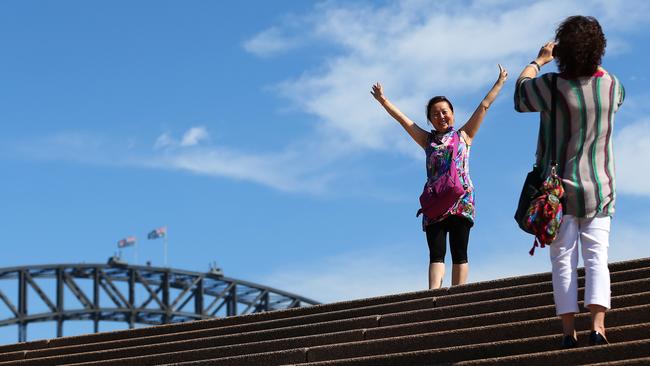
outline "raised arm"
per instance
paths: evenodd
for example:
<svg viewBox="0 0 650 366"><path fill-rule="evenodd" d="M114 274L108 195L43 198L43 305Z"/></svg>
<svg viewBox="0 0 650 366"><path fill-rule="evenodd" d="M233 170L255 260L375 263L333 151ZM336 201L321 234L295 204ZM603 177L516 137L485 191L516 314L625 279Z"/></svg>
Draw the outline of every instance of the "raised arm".
<svg viewBox="0 0 650 366"><path fill-rule="evenodd" d="M518 83L521 79L528 78L535 78L540 71L541 67L553 60L553 49L555 45L554 41L550 41L545 44L540 50L536 59L526 66L522 71L517 80Z"/></svg>
<svg viewBox="0 0 650 366"><path fill-rule="evenodd" d="M380 83L377 83L372 86L371 94L386 110L406 131L412 138L415 142L423 148L426 148L428 137L428 132L422 129L405 115L384 96L382 87Z"/></svg>
<svg viewBox="0 0 650 366"><path fill-rule="evenodd" d="M548 107L545 99L540 93L540 84L544 84L548 79L547 74L537 77L542 67L553 60L553 51L555 43L551 41L542 46L538 53L537 57L530 63L524 67L516 82L514 92L514 107L517 112L539 112L544 110Z"/></svg>
<svg viewBox="0 0 650 366"><path fill-rule="evenodd" d="M497 80L483 100L481 102L465 125L460 129L465 135L466 142L470 144L480 127L487 111L496 98L507 78L507 70L505 69L499 64L499 75Z"/></svg>

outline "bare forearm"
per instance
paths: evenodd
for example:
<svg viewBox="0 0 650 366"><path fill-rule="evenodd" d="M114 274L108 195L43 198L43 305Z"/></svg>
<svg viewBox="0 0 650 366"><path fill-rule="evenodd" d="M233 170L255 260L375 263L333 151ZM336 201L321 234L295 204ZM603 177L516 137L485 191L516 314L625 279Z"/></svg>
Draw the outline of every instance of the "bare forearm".
<svg viewBox="0 0 650 366"><path fill-rule="evenodd" d="M405 115L393 104L389 100L385 98L380 103L391 116L406 129L410 128L414 123Z"/></svg>
<svg viewBox="0 0 650 366"><path fill-rule="evenodd" d="M553 60L553 49L555 46L554 42L551 41L546 43L540 50L537 56L534 61L527 65L522 71L518 78L518 81L523 78L535 78L538 74L543 66Z"/></svg>
<svg viewBox="0 0 650 366"><path fill-rule="evenodd" d="M505 82L505 80L497 80L480 104L479 107L481 107L486 111L492 104L498 95L502 88Z"/></svg>
<svg viewBox="0 0 650 366"><path fill-rule="evenodd" d="M418 126L404 114L394 105L386 98L383 98L380 103L385 109L406 131L414 140L417 143L424 148L426 145L427 136L427 132Z"/></svg>
<svg viewBox="0 0 650 366"><path fill-rule="evenodd" d="M520 80L524 78L535 78L538 74L542 65L542 63L541 63L536 59L534 62L537 64L531 64L533 63L528 64L522 71L518 78L518 80Z"/></svg>

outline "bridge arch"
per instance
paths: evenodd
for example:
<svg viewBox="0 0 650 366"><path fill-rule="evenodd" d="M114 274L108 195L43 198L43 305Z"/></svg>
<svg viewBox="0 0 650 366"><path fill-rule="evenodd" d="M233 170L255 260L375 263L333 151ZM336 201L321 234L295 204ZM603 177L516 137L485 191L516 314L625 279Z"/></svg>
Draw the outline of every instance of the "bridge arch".
<svg viewBox="0 0 650 366"><path fill-rule="evenodd" d="M0 268L0 308L7 317L0 319L0 326L18 325L18 342L24 342L27 338L27 324L48 321L57 322L57 337L63 336L63 323L70 320L84 320L93 322L95 332L99 332L99 323L103 321L126 322L131 329L137 324L154 325L238 315L319 304L314 300L284 291L246 281L225 277L218 270L202 273L169 268L131 265L110 260L108 264L64 264L40 265Z"/></svg>

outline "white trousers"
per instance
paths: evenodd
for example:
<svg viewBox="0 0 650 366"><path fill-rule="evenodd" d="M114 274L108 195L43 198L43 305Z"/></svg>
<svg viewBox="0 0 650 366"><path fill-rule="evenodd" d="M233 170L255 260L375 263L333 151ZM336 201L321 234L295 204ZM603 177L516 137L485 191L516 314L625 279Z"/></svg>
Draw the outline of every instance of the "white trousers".
<svg viewBox="0 0 650 366"><path fill-rule="evenodd" d="M579 218L569 215L564 215L558 235L550 247L550 257L552 265L552 283L557 315L579 312L578 301L578 278L577 269L579 256L578 242L580 242L585 271L585 286L584 303L585 307L593 304L602 306L608 309L611 307L611 300L610 279L608 265L608 252L611 217L607 216L588 218Z"/></svg>

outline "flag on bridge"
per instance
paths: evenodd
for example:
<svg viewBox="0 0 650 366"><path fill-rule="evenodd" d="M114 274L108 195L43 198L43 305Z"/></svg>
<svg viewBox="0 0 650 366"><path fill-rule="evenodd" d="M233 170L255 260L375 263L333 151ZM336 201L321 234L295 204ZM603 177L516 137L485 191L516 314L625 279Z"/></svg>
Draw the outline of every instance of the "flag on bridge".
<svg viewBox="0 0 650 366"><path fill-rule="evenodd" d="M122 248L135 245L136 243L136 238L133 236L127 236L126 238L122 239L117 242L118 248Z"/></svg>
<svg viewBox="0 0 650 366"><path fill-rule="evenodd" d="M167 234L167 228L165 227L161 227L156 229L155 229L150 232L149 232L147 237L148 239L152 239L165 238Z"/></svg>

